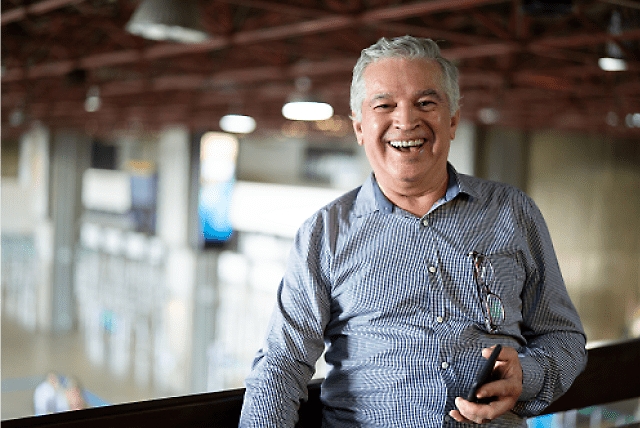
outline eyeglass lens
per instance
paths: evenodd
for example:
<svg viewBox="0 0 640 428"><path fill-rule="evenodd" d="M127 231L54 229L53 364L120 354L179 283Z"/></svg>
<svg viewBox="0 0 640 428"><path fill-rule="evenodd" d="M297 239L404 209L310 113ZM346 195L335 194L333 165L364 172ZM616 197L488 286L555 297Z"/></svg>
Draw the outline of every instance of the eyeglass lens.
<svg viewBox="0 0 640 428"><path fill-rule="evenodd" d="M505 315L504 311L504 307L500 298L496 295L490 292L489 292L486 298L486 304L490 322L494 326L499 324L503 322Z"/></svg>
<svg viewBox="0 0 640 428"><path fill-rule="evenodd" d="M474 265L476 274L476 278L480 286L486 287L492 282L493 278L493 268L488 258L483 255L479 254L475 254Z"/></svg>
<svg viewBox="0 0 640 428"><path fill-rule="evenodd" d="M482 291L484 295L487 314L488 327L492 330L496 330L497 326L503 322L505 318L505 313L503 304L499 296L493 293L490 289L494 279L494 270L490 261L485 255L474 252L472 254L474 258L474 271L477 283L482 287Z"/></svg>

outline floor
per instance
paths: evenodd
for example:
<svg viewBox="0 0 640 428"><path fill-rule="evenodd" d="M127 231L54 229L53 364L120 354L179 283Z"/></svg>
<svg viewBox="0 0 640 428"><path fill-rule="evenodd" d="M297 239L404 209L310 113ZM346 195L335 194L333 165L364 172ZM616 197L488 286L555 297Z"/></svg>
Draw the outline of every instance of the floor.
<svg viewBox="0 0 640 428"><path fill-rule="evenodd" d="M2 381L0 418L4 420L34 415L33 397L34 387L43 380L48 372L55 371L62 375L73 376L78 379L84 389L95 402L111 404L146 400L158 397L159 393L148 385L139 385L130 377L119 378L104 368L92 365L86 357L82 337L77 333L55 335L29 332L16 323L3 317L1 321L1 377Z"/></svg>

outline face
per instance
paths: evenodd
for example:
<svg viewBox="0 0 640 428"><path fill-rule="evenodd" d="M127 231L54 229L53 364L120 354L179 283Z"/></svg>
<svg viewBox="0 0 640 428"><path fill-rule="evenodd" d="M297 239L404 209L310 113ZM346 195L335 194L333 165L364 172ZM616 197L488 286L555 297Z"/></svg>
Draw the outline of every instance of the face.
<svg viewBox="0 0 640 428"><path fill-rule="evenodd" d="M438 63L433 60L389 58L370 64L364 72L366 94L362 107L362 120L352 122L358 143L363 146L377 180L384 191L394 191L406 194L426 192L446 180L447 174L446 168L450 142L454 138L459 119L459 111L451 117L448 101L443 86L443 74Z"/></svg>

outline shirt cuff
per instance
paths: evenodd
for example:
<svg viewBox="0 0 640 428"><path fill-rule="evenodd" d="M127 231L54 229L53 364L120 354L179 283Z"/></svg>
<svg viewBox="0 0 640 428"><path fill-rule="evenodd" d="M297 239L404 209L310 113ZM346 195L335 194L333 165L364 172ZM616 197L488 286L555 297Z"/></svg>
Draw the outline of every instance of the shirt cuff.
<svg viewBox="0 0 640 428"><path fill-rule="evenodd" d="M519 398L520 401L528 401L534 399L539 393L542 388L544 380L544 371L538 362L533 357L521 354L519 356L522 369L522 373L523 377L522 381L523 387L522 392Z"/></svg>

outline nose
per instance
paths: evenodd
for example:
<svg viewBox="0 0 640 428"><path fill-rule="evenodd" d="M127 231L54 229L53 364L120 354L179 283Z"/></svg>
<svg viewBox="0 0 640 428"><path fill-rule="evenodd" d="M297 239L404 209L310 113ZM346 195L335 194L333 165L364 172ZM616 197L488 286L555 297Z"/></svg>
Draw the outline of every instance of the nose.
<svg viewBox="0 0 640 428"><path fill-rule="evenodd" d="M405 131L411 131L419 126L419 118L414 109L413 106L405 104L399 104L396 108L394 112L394 125L398 130Z"/></svg>

